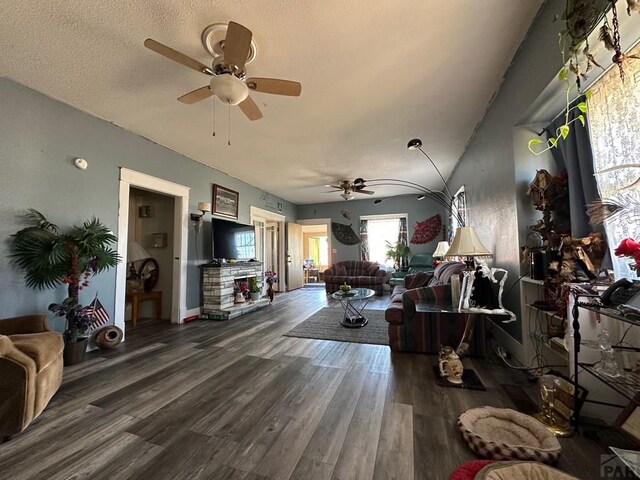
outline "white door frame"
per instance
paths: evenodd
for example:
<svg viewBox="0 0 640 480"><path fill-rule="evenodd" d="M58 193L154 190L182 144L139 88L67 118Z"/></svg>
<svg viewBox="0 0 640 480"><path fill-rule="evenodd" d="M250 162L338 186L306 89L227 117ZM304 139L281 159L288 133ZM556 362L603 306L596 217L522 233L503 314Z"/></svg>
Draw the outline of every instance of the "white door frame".
<svg viewBox="0 0 640 480"><path fill-rule="evenodd" d="M261 221L264 220L270 220L278 222L279 226L278 243L279 258L278 259L278 273L281 284L278 286L282 288L278 291L287 291L284 271L285 273L285 226L286 216L281 214L276 213L253 206L250 206L250 223L253 224L255 220Z"/></svg>
<svg viewBox="0 0 640 480"><path fill-rule="evenodd" d="M122 167L120 173L118 223L118 239L117 250L123 261L116 266L115 311L115 324L125 331L125 307L127 267L127 249L130 188L135 187L175 197L174 207L173 272L171 302L172 302L171 317L171 323L182 323L186 313L186 294L187 260L189 187L178 184Z"/></svg>
<svg viewBox="0 0 640 480"><path fill-rule="evenodd" d="M331 218L321 218L317 219L307 219L297 220L296 223L303 225L326 225L327 229L328 255L328 266L333 265L332 258L333 249L332 248L332 239L331 222Z"/></svg>

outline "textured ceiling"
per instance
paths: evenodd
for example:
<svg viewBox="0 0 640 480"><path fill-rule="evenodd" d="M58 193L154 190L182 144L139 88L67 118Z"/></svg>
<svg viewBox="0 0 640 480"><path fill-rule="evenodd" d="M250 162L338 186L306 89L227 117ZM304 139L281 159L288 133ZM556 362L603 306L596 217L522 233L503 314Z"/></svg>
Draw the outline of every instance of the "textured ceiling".
<svg viewBox="0 0 640 480"><path fill-rule="evenodd" d="M543 0L402 0L387 1L351 0L250 1L246 0L138 0L97 2L93 0L0 0L0 45L0 74L106 120L298 204L340 200L337 193L327 193L323 185L344 178L404 178L439 190L442 184L421 153L405 149L407 140L417 136L446 177L451 173ZM175 101L178 96L208 83L208 77L144 49L143 40L149 36L209 65L211 59L199 40L202 31L208 24L233 20L252 30L259 55L247 68L249 75L302 81L302 96L298 98L252 93L265 118L250 123L235 106L231 112L231 146L227 145L229 107L217 102L216 137L212 137L212 99L190 106ZM376 197L407 191L376 188Z"/></svg>

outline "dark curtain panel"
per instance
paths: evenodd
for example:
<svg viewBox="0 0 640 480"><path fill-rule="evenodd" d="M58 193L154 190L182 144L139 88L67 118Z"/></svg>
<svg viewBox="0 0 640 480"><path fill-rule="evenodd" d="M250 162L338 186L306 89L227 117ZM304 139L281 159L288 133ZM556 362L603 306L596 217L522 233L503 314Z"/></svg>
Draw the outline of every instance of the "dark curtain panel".
<svg viewBox="0 0 640 480"><path fill-rule="evenodd" d="M571 235L577 238L586 236L594 230L590 224L586 211L586 205L590 202L599 198L596 180L594 176L593 157L589 133L589 128L587 114L584 112L585 128L578 120L570 125L570 132L566 139L559 139L557 147L550 150L560 171L566 168L568 176L568 183L571 224ZM551 122L545 129L548 138L557 138L556 130L566 122L564 114ZM572 120L582 113L576 108L570 112L569 120ZM576 102L586 101L584 97L580 97Z"/></svg>
<svg viewBox="0 0 640 480"><path fill-rule="evenodd" d="M369 261L369 255L368 232L368 220L364 219L360 221L360 240L361 238L360 247L360 254L361 252L360 259L362 261Z"/></svg>

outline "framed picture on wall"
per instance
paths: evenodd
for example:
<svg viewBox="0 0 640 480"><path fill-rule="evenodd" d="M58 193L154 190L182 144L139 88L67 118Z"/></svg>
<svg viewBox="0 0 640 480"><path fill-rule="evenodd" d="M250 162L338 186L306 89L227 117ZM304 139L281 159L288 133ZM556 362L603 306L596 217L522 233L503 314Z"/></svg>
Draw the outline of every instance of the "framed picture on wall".
<svg viewBox="0 0 640 480"><path fill-rule="evenodd" d="M213 209L212 214L238 220L238 213L239 193L230 189L221 186L213 183Z"/></svg>

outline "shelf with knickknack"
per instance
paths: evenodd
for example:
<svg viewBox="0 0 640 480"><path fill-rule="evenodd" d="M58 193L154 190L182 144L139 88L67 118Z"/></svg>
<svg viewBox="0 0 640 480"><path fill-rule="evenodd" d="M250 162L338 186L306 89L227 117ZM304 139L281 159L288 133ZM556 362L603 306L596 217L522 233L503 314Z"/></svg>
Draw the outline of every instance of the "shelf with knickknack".
<svg viewBox="0 0 640 480"><path fill-rule="evenodd" d="M620 367L614 376L602 367L602 360L588 361L584 358L581 359L582 349L587 343L582 338L580 316L580 311L592 312L599 318L603 316L615 322L620 322L629 328L640 326L640 316L634 315L623 315L616 309L603 306L598 295L582 293L576 293L574 297L573 306L571 310L573 335L572 360L574 373L573 378L574 385L578 385L581 380L585 377L580 375L585 372L632 404L640 406L640 371ZM623 345L619 343L610 345L612 351L619 350L630 352L640 352L640 347L629 345ZM602 401L591 398L588 402L615 408L624 408L624 404ZM577 428L579 422L579 417L575 416L574 421Z"/></svg>

